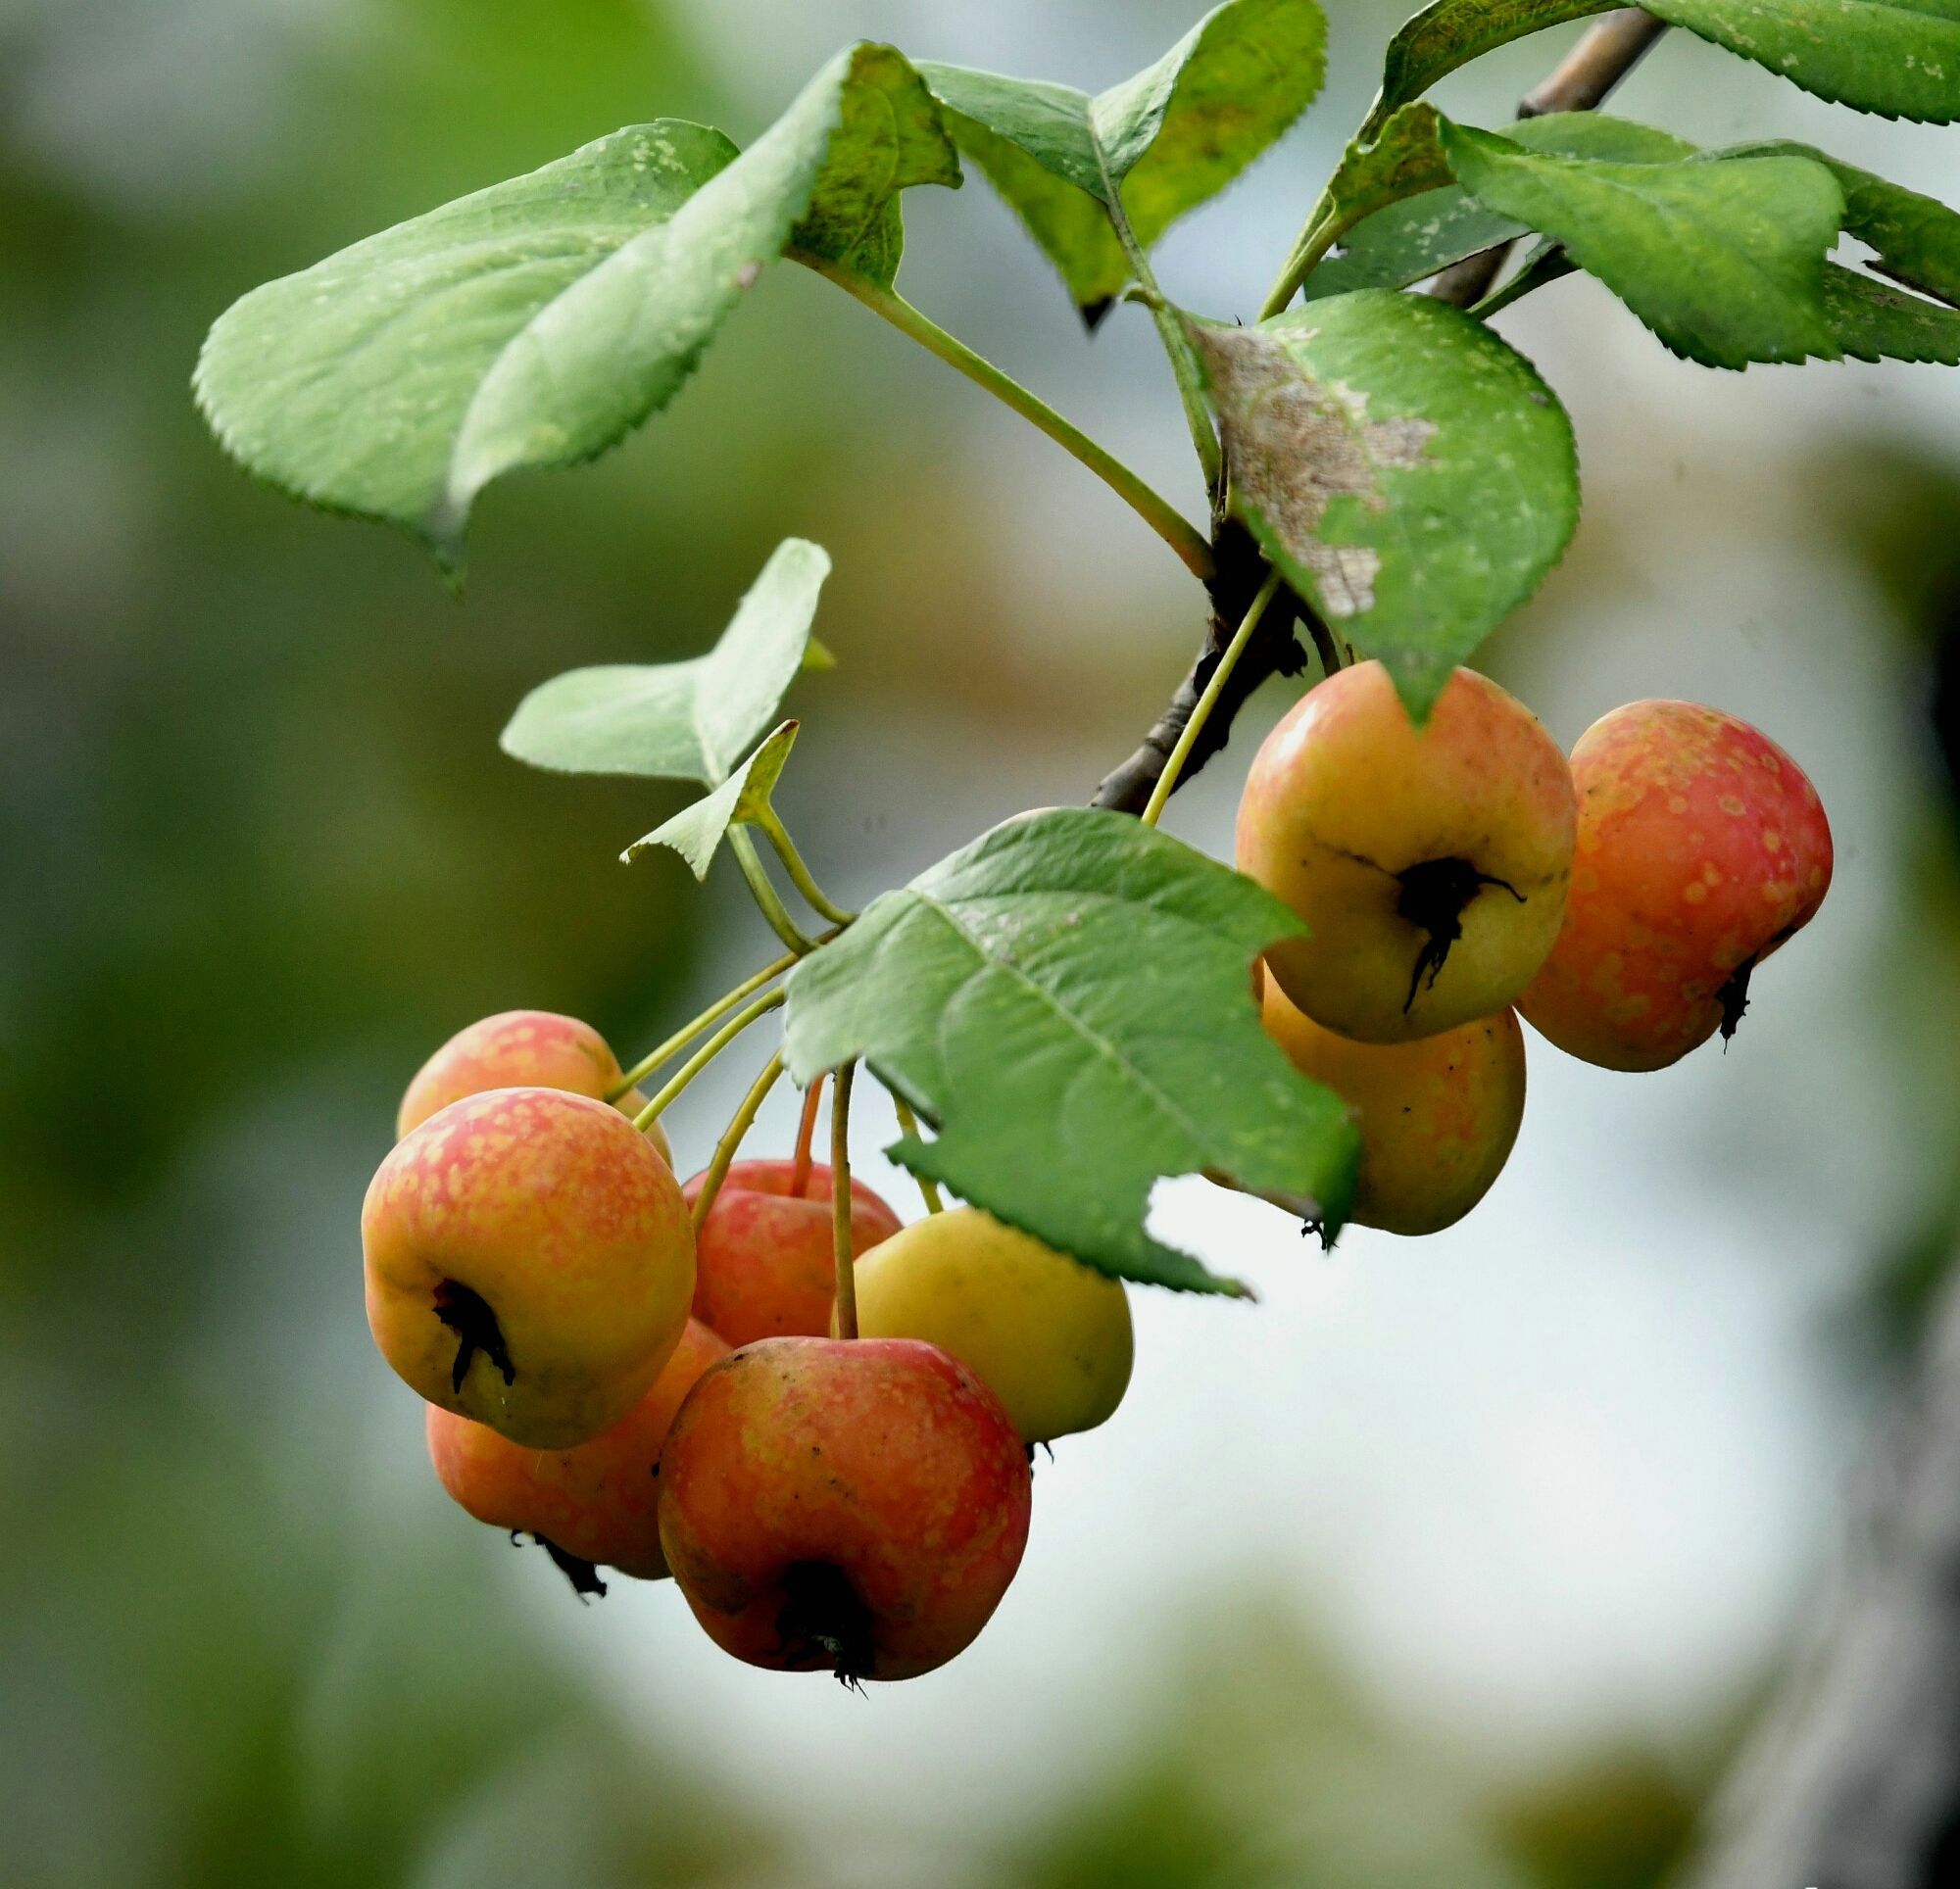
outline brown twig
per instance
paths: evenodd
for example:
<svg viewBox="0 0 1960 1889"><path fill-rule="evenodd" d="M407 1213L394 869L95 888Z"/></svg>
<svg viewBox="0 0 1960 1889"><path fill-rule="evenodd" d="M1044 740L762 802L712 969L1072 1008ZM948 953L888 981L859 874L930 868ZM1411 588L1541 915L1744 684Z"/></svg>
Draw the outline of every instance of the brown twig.
<svg viewBox="0 0 1960 1889"><path fill-rule="evenodd" d="M1565 112L1596 110L1666 29L1666 25L1637 6L1619 9L1591 26L1564 61L1518 105L1516 117L1526 119ZM1483 300L1501 269L1512 245L1506 242L1470 256L1440 272L1426 291L1434 298L1466 309Z"/></svg>
<svg viewBox="0 0 1960 1889"><path fill-rule="evenodd" d="M1267 564L1250 537L1234 519L1214 517L1215 570L1206 583L1212 606L1204 641L1163 713L1134 751L1099 785L1091 803L1097 807L1142 813L1220 657L1267 575ZM1237 711L1271 675L1298 675L1307 663L1297 631L1304 628L1328 669L1339 665L1336 645L1326 625L1289 590L1283 588L1246 651L1185 763L1180 787L1226 746ZM1666 27L1639 8L1623 8L1594 24L1556 70L1520 104L1519 117L1531 117L1556 111L1593 109L1627 73ZM1462 307L1482 299L1502 264L1506 246L1468 259L1437 276L1429 292Z"/></svg>

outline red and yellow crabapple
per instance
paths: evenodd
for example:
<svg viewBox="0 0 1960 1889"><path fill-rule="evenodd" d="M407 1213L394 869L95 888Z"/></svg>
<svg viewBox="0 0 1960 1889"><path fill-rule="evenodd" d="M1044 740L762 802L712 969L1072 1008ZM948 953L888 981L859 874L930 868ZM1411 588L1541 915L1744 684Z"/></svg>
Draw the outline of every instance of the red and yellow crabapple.
<svg viewBox="0 0 1960 1889"><path fill-rule="evenodd" d="M929 1215L900 1230L856 1263L856 1301L860 1337L913 1337L936 1345L974 1371L998 1396L1025 1442L1043 1442L1099 1426L1114 1413L1130 1380L1134 1331L1122 1284L970 1206Z"/></svg>
<svg viewBox="0 0 1960 1889"><path fill-rule="evenodd" d="M788 1159L733 1162L698 1235L694 1314L735 1346L777 1335L824 1336L829 1332L836 1282L831 1201L831 1169L823 1164L808 1165L801 1193L791 1192L797 1164ZM853 1251L859 1256L899 1231L902 1222L880 1195L854 1179L851 1183ZM685 1195L691 1207L706 1177L698 1174L686 1183Z"/></svg>
<svg viewBox="0 0 1960 1889"><path fill-rule="evenodd" d="M692 1222L670 1168L626 1117L601 1102L554 1089L521 1087L466 1096L423 1122L390 1151L368 1187L362 1225L369 1325L385 1359L425 1399L534 1448L562 1448L585 1441L626 1417L667 1362L687 1321L694 1284Z"/></svg>
<svg viewBox="0 0 1960 1889"><path fill-rule="evenodd" d="M728 1354L729 1347L698 1321L688 1321L680 1341L649 1390L625 1417L588 1441L560 1451L520 1447L493 1429L431 1404L426 1409L426 1439L431 1462L445 1489L472 1518L501 1529L532 1533L567 1555L640 1579L660 1579L669 1573L658 1537L659 1466L662 1447L680 1404L707 1368Z"/></svg>
<svg viewBox="0 0 1960 1889"><path fill-rule="evenodd" d="M1268 949L1265 964L1286 995L1316 1022L1347 1037L1375 1043L1411 1041L1501 1011L1519 995L1550 949L1562 916L1573 853L1575 807L1571 775L1556 746L1526 706L1479 674L1457 669L1420 729L1411 721L1382 664L1370 661L1338 671L1310 691L1273 730L1251 764L1238 815L1238 866L1293 908L1309 929Z"/></svg>
<svg viewBox="0 0 1960 1889"><path fill-rule="evenodd" d="M932 1345L913 1340L791 1337L749 1344L708 1371L681 1408L662 1454L661 1531L667 1564L700 1623L724 1650L755 1666L787 1671L828 1670L845 1681L902 1679L929 1671L961 1652L987 1623L1018 1568L1029 1526L1031 1480L1025 1446L996 1396L964 1366Z"/></svg>
<svg viewBox="0 0 1960 1889"><path fill-rule="evenodd" d="M1745 1002L1750 972L1815 915L1831 884L1834 846L1818 793L1792 758L1756 728L1715 709L1685 702L1645 701L1620 706L1593 724L1574 747L1571 767L1579 798L1578 846L1571 897L1557 942L1518 1005L1526 1020L1568 1054L1608 1068L1639 1072L1666 1067L1721 1030L1731 1036Z"/></svg>
<svg viewBox="0 0 1960 1889"><path fill-rule="evenodd" d="M468 1095L502 1088L549 1088L605 1101L622 1082L623 1071L604 1038L592 1026L570 1016L540 1010L513 1010L483 1018L460 1031L431 1055L410 1083L397 1111L398 1139L450 1103ZM629 1117L645 1106L646 1098L633 1090L619 1099L618 1106ZM671 1166L671 1151L658 1122L649 1131L650 1138Z"/></svg>
<svg viewBox="0 0 1960 1889"><path fill-rule="evenodd" d="M1524 1040L1515 1014L1507 1010L1408 1044L1369 1044L1343 1038L1310 1020L1269 980L1261 1002L1263 1024L1300 1072L1330 1088L1353 1108L1362 1142L1351 1221L1401 1235L1432 1235L1464 1217L1488 1191L1510 1155L1522 1120L1526 1083Z"/></svg>

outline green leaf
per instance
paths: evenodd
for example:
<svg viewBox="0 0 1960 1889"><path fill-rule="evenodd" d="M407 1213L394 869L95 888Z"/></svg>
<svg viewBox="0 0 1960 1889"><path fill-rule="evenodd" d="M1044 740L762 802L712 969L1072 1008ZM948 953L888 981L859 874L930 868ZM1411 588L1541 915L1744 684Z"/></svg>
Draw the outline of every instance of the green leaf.
<svg viewBox="0 0 1960 1889"><path fill-rule="evenodd" d="M785 1057L799 1084L858 1056L939 1128L934 1140L905 1139L894 1158L1045 1241L1117 1277L1196 1290L1243 1290L1143 1230L1152 1188L1159 1178L1203 1172L1263 1194L1287 1197L1337 1226L1348 1207L1359 1143L1344 1104L1297 1073L1260 1027L1249 968L1267 944L1298 931L1298 919L1256 885L1166 835L1128 816L1086 808L1037 812L1004 824L872 904L842 938L801 962L789 977Z"/></svg>
<svg viewBox="0 0 1960 1889"><path fill-rule="evenodd" d="M1448 187L1396 201L1368 215L1347 231L1339 253L1326 258L1308 277L1302 292L1307 301L1367 287L1399 288L1425 279L1480 251L1526 234L1526 224L1484 207L1452 181ZM1694 147L1651 126L1594 112L1572 112L1520 121L1504 134L1530 150L1561 156L1628 162L1659 162L1691 155ZM1427 105L1404 107L1384 131L1383 143L1407 115L1434 112Z"/></svg>
<svg viewBox="0 0 1960 1889"><path fill-rule="evenodd" d="M1818 96L1880 115L1944 123L1960 118L1960 0L1650 0L1645 10L1776 73ZM1610 10L1617 0L1436 0L1397 31L1388 48L1381 93L1368 123L1375 125L1457 68L1501 44L1544 28Z"/></svg>
<svg viewBox="0 0 1960 1889"><path fill-rule="evenodd" d="M736 147L718 131L675 120L615 131L557 162L370 237L298 274L259 287L231 307L212 328L198 364L194 387L201 409L225 449L249 469L313 504L395 521L426 537L448 487L452 451L464 417L488 372L535 317L640 233L666 220L736 157Z"/></svg>
<svg viewBox="0 0 1960 1889"><path fill-rule="evenodd" d="M760 269L792 241L889 281L899 252L898 192L916 182L957 183L957 160L919 77L892 48L862 44L837 58L746 154L712 129L666 121L614 134L556 164L399 226L245 297L215 324L196 373L198 401L224 446L248 467L299 497L406 527L456 570L468 509L482 487L507 471L593 459L671 399Z"/></svg>
<svg viewBox="0 0 1960 1889"><path fill-rule="evenodd" d="M791 538L779 545L744 598L715 648L703 657L657 665L610 665L572 670L538 687L523 700L500 739L506 752L533 765L564 772L630 775L721 784L729 778L737 758L773 723L788 688L815 646L808 633L830 561L820 546Z"/></svg>
<svg viewBox="0 0 1960 1889"><path fill-rule="evenodd" d="M1455 181L1440 139L1444 117L1426 103L1414 103L1396 112L1370 141L1352 140L1325 189L1319 208L1322 219L1346 231L1372 215L1397 203L1448 185Z"/></svg>
<svg viewBox="0 0 1960 1889"><path fill-rule="evenodd" d="M1562 553L1578 518L1577 469L1570 421L1530 363L1482 323L1430 298L1368 290L1316 302L1247 329L1193 324L1221 425L1235 508L1289 580L1349 643L1386 663L1412 714L1425 715L1452 670L1502 618L1526 599Z"/></svg>
<svg viewBox="0 0 1960 1889"><path fill-rule="evenodd" d="M1845 354L1869 362L1887 358L1910 362L1960 365L1960 313L1871 279L1855 271L1832 264L1826 272L1825 297L1839 345Z"/></svg>
<svg viewBox="0 0 1960 1889"><path fill-rule="evenodd" d="M1828 168L1807 158L1748 158L1713 165L1690 160L1660 164L1615 164L1540 155L1493 133L1448 125L1442 134L1453 168L1464 188L1486 207L1513 218L1561 244L1575 263L1606 283L1672 350L1707 365L1740 368L1752 362L1788 362L1839 353L1822 290L1824 264L1843 217L1843 196Z"/></svg>
<svg viewBox="0 0 1960 1889"><path fill-rule="evenodd" d="M1808 145L1785 140L1725 149L1712 155L1724 163L1742 157L1776 155L1804 157L1827 166L1837 177L1845 199L1842 228L1875 251L1874 267L1897 280L1960 307L1960 215L1942 203L1836 159Z"/></svg>
<svg viewBox="0 0 1960 1889"><path fill-rule="evenodd" d="M651 848L667 848L680 854L698 879L705 881L716 851L730 825L752 823L769 812L770 798L796 740L799 722L785 721L712 793L692 803L627 848L620 857L629 863Z"/></svg>
<svg viewBox="0 0 1960 1889"><path fill-rule="evenodd" d="M1325 21L1314 0L1226 0L1148 71L1094 97L1073 88L926 63L918 68L949 112L954 137L995 184L1061 273L1077 305L1095 318L1127 283L1131 271L1106 211L1118 192L1135 236L1147 249L1177 219L1223 188L1286 130L1317 93L1324 73Z"/></svg>

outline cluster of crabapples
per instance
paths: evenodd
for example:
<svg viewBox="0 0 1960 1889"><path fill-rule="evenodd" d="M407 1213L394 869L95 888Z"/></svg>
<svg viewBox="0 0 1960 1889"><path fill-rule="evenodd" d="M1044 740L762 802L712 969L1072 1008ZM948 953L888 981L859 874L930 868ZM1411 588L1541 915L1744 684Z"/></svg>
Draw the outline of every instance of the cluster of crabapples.
<svg viewBox="0 0 1960 1889"><path fill-rule="evenodd" d="M395 1143L370 1185L362 1217L369 1325L386 1360L426 1401L427 1449L445 1489L478 1521L538 1538L580 1590L604 1592L597 1565L647 1580L672 1575L708 1634L733 1655L766 1669L830 1671L846 1681L911 1677L944 1664L979 1633L1016 1573L1028 1533L1033 1445L1102 1424L1123 1397L1132 1368L1132 1324L1122 1284L968 1207L936 1212L908 1226L855 1178L847 1189L857 1337L836 1337L833 1170L808 1158L809 1107L796 1160L746 1160L679 1184L658 1127L636 1129L637 1096L600 1034L572 1017L520 1010L474 1023L442 1047L408 1088Z"/></svg>
<svg viewBox="0 0 1960 1889"><path fill-rule="evenodd" d="M1832 879L1832 837L1818 794L1793 759L1755 728L1712 708L1678 701L1640 701L1607 713L1564 755L1528 707L1479 674L1457 669L1420 730L1404 712L1387 671L1371 661L1338 671L1305 696L1264 742L1250 768L1237 823L1237 865L1291 906L1308 929L1268 951L1255 975L1266 1028L1301 1071L1341 1094L1354 1110L1363 1143L1352 1219L1401 1235L1429 1235L1456 1222L1480 1200L1505 1164L1522 1121L1525 1090L1524 1020L1569 1055L1617 1071L1657 1071L1740 1021L1752 970L1815 915Z"/></svg>
<svg viewBox="0 0 1960 1889"><path fill-rule="evenodd" d="M546 1012L512 1012L471 1025L438 1051L412 1082L362 1218L369 1325L388 1363L425 1399L428 1451L445 1489L479 1521L541 1540L581 1590L605 1591L595 1569L674 1581L713 1641L753 1665L882 1681L930 1671L971 1643L1011 1582L1028 1534L1033 1445L1102 1424L1121 1401L1133 1362L1130 1315L1122 1284L967 1206L906 1224L855 1179L839 1203L831 1168L810 1160L811 1092L795 1160L721 1161L684 1186L611 1048L589 1025ZM1569 1053L1617 1070L1658 1070L1737 1023L1751 970L1816 912L1832 876L1830 829L1813 787L1784 751L1738 719L1683 702L1639 702L1595 723L1567 758L1525 706L1481 676L1459 669L1418 728L1380 664L1362 662L1323 680L1275 729L1252 762L1238 819L1238 866L1296 910L1305 927L1253 967L1265 1026L1296 1064L1352 1107L1363 1145L1352 1219L1403 1235L1435 1233L1470 1211L1506 1162L1523 1115L1525 1020ZM853 1283L855 1322L835 1304L842 1281Z"/></svg>

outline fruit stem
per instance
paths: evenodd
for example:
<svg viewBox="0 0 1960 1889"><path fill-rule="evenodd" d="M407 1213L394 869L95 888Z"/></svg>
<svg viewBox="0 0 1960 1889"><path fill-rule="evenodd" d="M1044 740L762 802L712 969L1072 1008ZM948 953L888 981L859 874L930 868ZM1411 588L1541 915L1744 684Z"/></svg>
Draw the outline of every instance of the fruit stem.
<svg viewBox="0 0 1960 1889"><path fill-rule="evenodd" d="M1212 552L1202 534L1135 472L1015 380L942 328L895 292L880 287L844 266L793 246L784 254L829 280L1028 420L1110 487L1168 545L1201 582L1213 573Z"/></svg>
<svg viewBox="0 0 1960 1889"><path fill-rule="evenodd" d="M833 1238L836 1274L835 1333L841 1339L856 1339L858 1335L856 1290L848 1138L850 1102L855 1064L845 1063L835 1073L831 1110L831 1173Z"/></svg>
<svg viewBox="0 0 1960 1889"><path fill-rule="evenodd" d="M758 906L775 934L799 957L816 948L815 943L797 927L769 879L757 852L753 839L742 828L731 826L726 835L730 849Z"/></svg>
<svg viewBox="0 0 1960 1889"><path fill-rule="evenodd" d="M1141 817L1146 825L1155 825L1173 791L1190 753L1259 621L1282 582L1279 570L1271 569L1226 649L1222 653L1156 783Z"/></svg>
<svg viewBox="0 0 1960 1889"><path fill-rule="evenodd" d="M778 989L753 1000L711 1036L680 1068L634 1118L634 1127L644 1133L657 1121L663 1110L721 1050L752 1023L786 1000L787 991Z"/></svg>
<svg viewBox="0 0 1960 1889"><path fill-rule="evenodd" d="M607 1094L605 1100L615 1104L631 1092L646 1077L685 1047L688 1042L752 994L788 970L798 961L798 953L788 952L730 990L632 1067Z"/></svg>
<svg viewBox="0 0 1960 1889"><path fill-rule="evenodd" d="M809 1179L814 1130L824 1082L824 1075L819 1073L805 1095L794 1158L789 1196L794 1199L802 1199Z"/></svg>
<svg viewBox="0 0 1960 1889"><path fill-rule="evenodd" d="M693 1228L698 1236L706 1221L740 1146L762 1104L785 1068L781 1053L771 1056L735 1112L719 1140L697 1194L692 1211Z"/></svg>
<svg viewBox="0 0 1960 1889"><path fill-rule="evenodd" d="M850 926L858 915L832 902L821 890L773 807L765 808L757 822L772 846L794 885L811 908L840 928Z"/></svg>
<svg viewBox="0 0 1960 1889"><path fill-rule="evenodd" d="M902 1132L915 1140L919 1138L919 1125L916 1115L903 1097L886 1083ZM935 1214L945 1211L945 1203L937 1183L928 1177L915 1175L914 1179L929 1212Z"/></svg>

